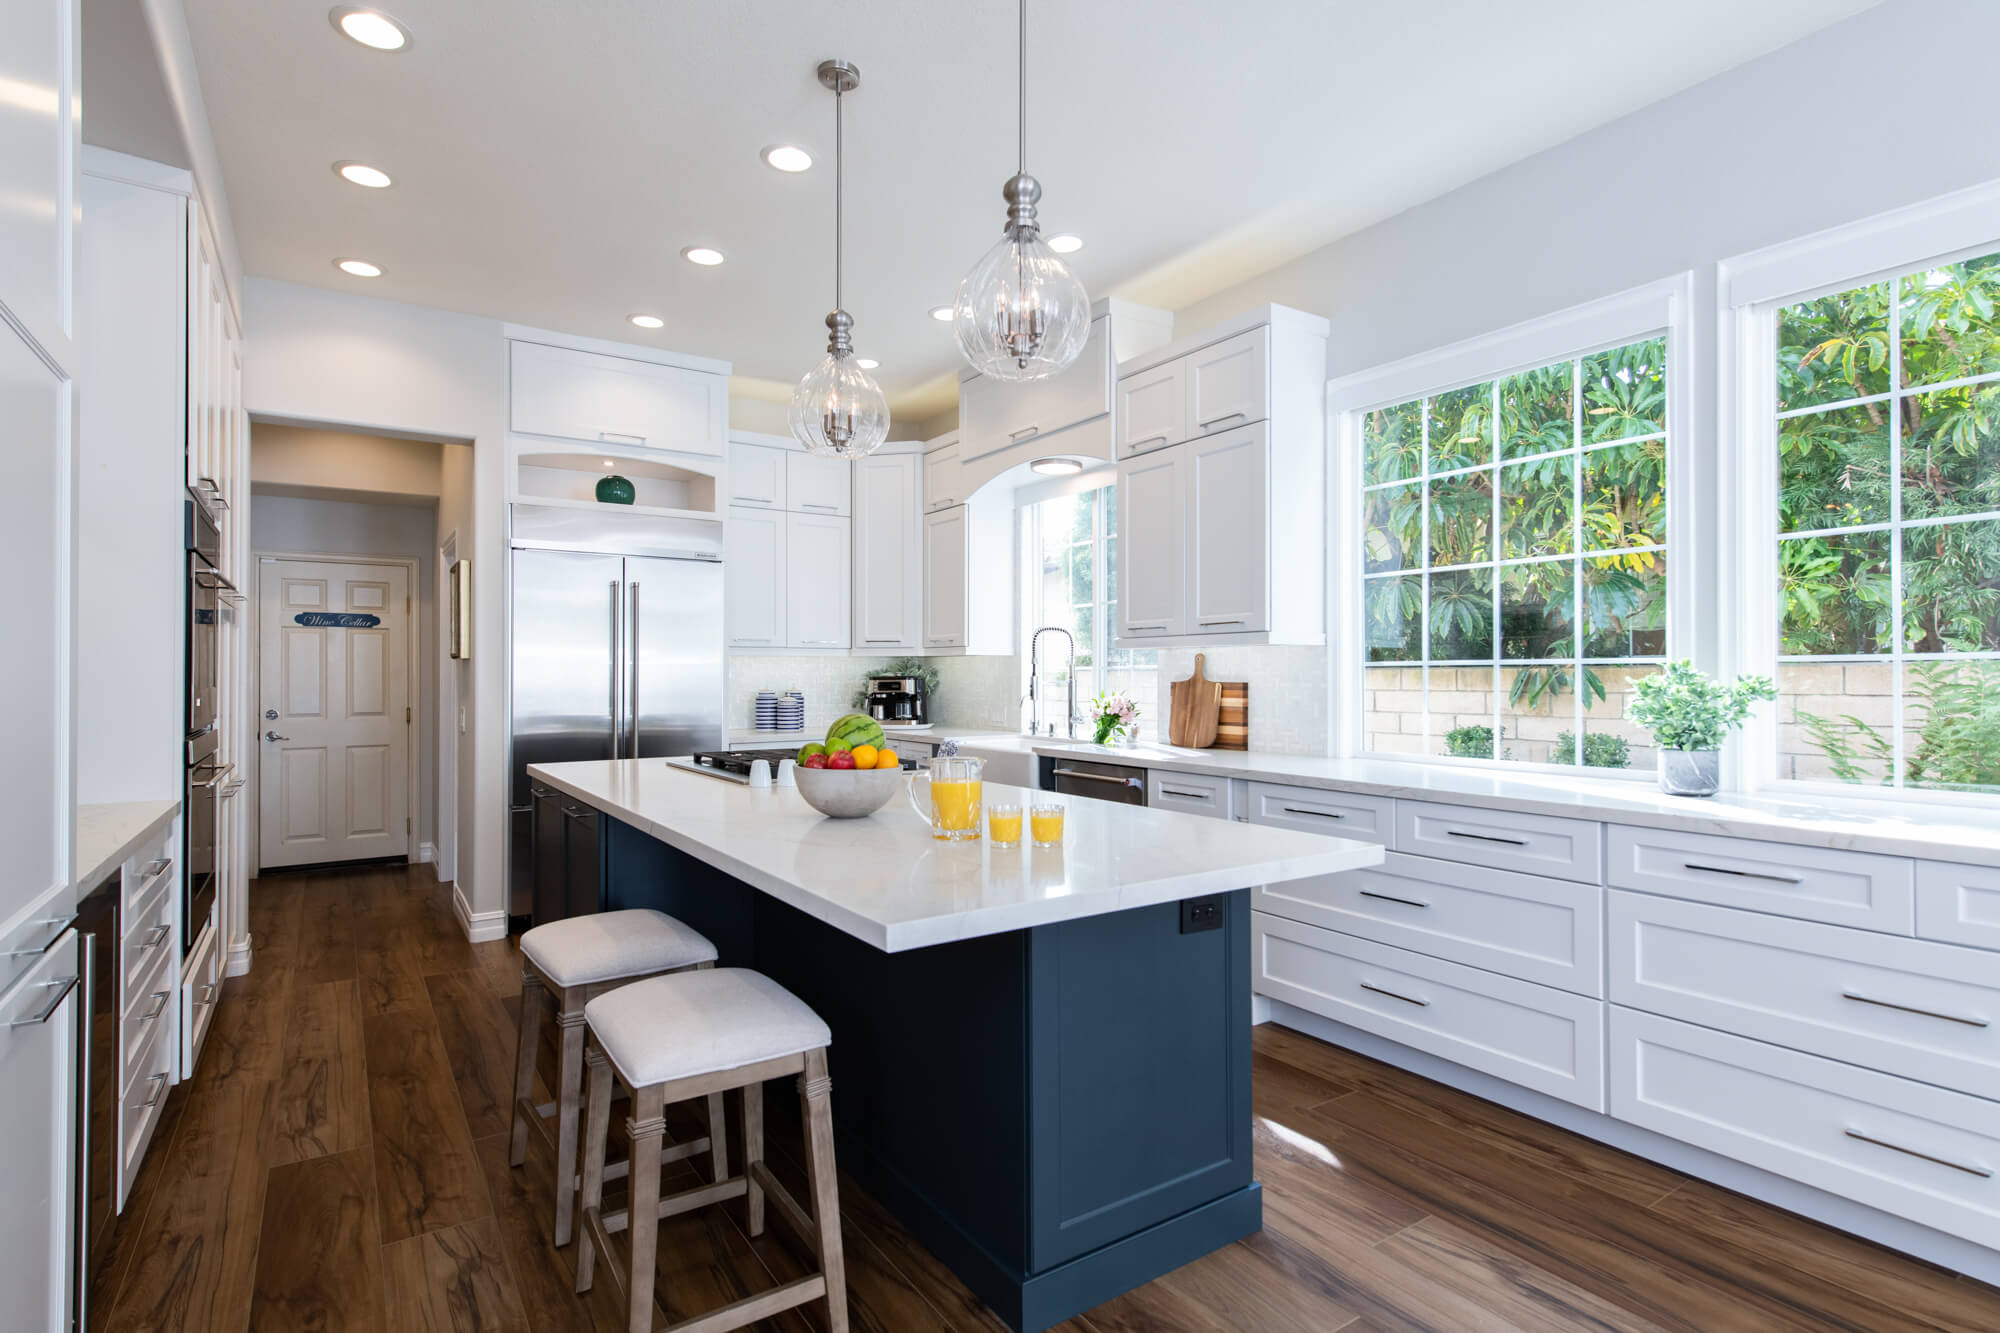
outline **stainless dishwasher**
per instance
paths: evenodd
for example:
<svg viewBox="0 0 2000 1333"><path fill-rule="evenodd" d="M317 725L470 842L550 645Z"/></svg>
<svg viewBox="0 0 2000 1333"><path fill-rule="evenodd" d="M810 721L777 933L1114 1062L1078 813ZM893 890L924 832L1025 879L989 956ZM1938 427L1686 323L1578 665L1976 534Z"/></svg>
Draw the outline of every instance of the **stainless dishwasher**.
<svg viewBox="0 0 2000 1333"><path fill-rule="evenodd" d="M1041 757L1042 773L1042 789L1064 794L1142 806L1147 804L1147 770L1141 767L1087 761L1064 756L1045 756Z"/></svg>

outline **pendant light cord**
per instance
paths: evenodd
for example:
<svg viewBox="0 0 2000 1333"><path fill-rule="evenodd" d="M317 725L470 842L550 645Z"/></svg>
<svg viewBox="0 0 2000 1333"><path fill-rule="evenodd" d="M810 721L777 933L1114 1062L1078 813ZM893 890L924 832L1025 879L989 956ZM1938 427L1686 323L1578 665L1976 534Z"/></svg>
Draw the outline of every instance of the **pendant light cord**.
<svg viewBox="0 0 2000 1333"><path fill-rule="evenodd" d="M836 86L836 206L835 309L841 309L843 240L842 231L844 161L843 92Z"/></svg>
<svg viewBox="0 0 2000 1333"><path fill-rule="evenodd" d="M1025 174L1026 114L1026 0L1019 0L1018 67L1018 159L1017 174Z"/></svg>

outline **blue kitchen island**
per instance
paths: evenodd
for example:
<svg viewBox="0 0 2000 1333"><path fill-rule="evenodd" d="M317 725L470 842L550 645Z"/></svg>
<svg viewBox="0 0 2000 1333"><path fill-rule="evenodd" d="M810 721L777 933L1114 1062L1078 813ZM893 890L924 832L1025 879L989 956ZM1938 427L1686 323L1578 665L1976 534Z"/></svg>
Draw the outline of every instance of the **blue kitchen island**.
<svg viewBox="0 0 2000 1333"><path fill-rule="evenodd" d="M715 940L723 963L764 971L810 1004L829 1023L839 1163L1013 1328L1042 1330L1260 1228L1261 1201L1251 1162L1249 887L1372 865L1383 857L1378 845L1110 803L1071 800L1062 848L937 842L901 797L868 819L825 820L790 789L753 789L650 759L535 765L529 775L600 813L602 907L658 907ZM1027 800L1029 793L988 783L987 799Z"/></svg>

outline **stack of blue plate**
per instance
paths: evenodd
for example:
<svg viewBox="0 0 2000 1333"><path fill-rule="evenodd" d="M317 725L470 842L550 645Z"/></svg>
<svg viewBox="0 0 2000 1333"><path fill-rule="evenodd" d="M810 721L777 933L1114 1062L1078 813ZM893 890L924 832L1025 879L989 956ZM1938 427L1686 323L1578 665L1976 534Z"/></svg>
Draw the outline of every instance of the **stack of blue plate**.
<svg viewBox="0 0 2000 1333"><path fill-rule="evenodd" d="M776 727L780 730L797 732L805 729L805 701L802 692L794 690L779 696L776 701Z"/></svg>
<svg viewBox="0 0 2000 1333"><path fill-rule="evenodd" d="M754 708L754 725L757 730L775 730L779 728L779 706L778 697L773 690L760 690L756 696Z"/></svg>

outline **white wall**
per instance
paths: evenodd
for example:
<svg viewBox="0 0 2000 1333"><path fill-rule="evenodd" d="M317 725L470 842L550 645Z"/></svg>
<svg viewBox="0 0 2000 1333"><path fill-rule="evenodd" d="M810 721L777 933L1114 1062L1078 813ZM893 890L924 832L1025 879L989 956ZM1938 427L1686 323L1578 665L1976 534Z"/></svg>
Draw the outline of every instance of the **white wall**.
<svg viewBox="0 0 2000 1333"><path fill-rule="evenodd" d="M411 734L418 761L416 826L409 857L418 860L418 844L436 844L437 733L432 723L437 714L437 515L430 504L350 502L253 494L250 517L252 548L257 555L276 553L365 556L413 559L418 563L412 591L417 612L410 630L419 654L416 692L417 724ZM256 590L247 588L251 643L259 642ZM248 805L253 863L258 845L257 802ZM260 779L253 747L247 778L253 791ZM253 657L251 680L259 678Z"/></svg>
<svg viewBox="0 0 2000 1333"><path fill-rule="evenodd" d="M245 282L245 388L247 408L255 418L287 424L315 424L471 443L472 467L446 478L440 503L439 532L455 531L473 572L473 656L456 674L468 727L457 748L457 884L465 912L478 917L482 934L502 925L506 904L502 843L505 828L504 613L501 578L505 542L504 411L504 339L497 321L253 278Z"/></svg>

